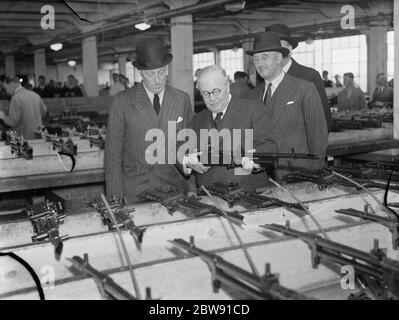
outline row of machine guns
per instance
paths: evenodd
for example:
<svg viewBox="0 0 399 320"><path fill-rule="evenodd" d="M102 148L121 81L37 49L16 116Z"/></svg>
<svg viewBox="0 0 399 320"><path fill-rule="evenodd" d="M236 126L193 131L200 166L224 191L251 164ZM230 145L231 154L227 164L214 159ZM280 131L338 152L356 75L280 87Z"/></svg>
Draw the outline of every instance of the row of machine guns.
<svg viewBox="0 0 399 320"><path fill-rule="evenodd" d="M350 299L399 299L399 263L387 257L384 251L378 248L377 241L371 253L366 253L320 237L313 233L304 233L290 228L288 223L285 227L277 225L266 225L262 227L300 239L307 243L312 253L312 264L315 269L320 263L333 264L337 266L350 265L355 269L355 274L365 289L358 294L349 296ZM270 265L266 265L264 276L260 277L226 261L216 254L202 250L194 245L193 239L188 242L181 239L175 239L171 243L205 260L210 267L214 290L218 290L222 285L242 292L254 299L307 299L307 297L279 285L278 276L270 272ZM216 215L232 221L236 225L240 226L243 222L244 217L235 211L226 212L219 207L199 202L202 190L197 191L198 196L187 196L170 189L152 189L141 193L138 197L144 202L148 201L157 202L164 206L170 215L177 210L194 218L206 215ZM237 184L220 182L206 187L209 193L226 200L230 207L238 203L248 209L255 208L282 207L300 216L309 214L307 207L300 203L291 203L240 188ZM359 167L341 167L315 172L310 176L303 172L296 172L286 177L286 182L309 181L325 187L337 184L351 185L341 180L333 180L327 175L336 171L349 175L356 189L363 181L353 179L368 179L377 177L380 181L384 179L394 180L399 178L393 175L395 164L370 164ZM112 231L118 228L129 230L140 251L145 229L135 225L131 216L134 210L123 198L112 197L107 203L109 210L104 202L97 200L86 203L98 211L104 224ZM42 206L43 212L27 210L33 225L35 234L33 241L49 240L54 244L56 252L65 237L59 236L58 227L64 217L58 205L49 204ZM136 299L113 282L109 277L96 270L88 264L88 257L82 258L76 256L70 259L75 268L92 277L101 285L104 296L119 299ZM392 209L396 204L383 205L390 213L389 218L367 213L366 206L363 212L352 208L335 211L338 213L357 217L363 220L382 224L388 228L392 235L393 248L397 251L399 244L399 223L398 214ZM262 162L268 164L278 159L277 154L269 155ZM313 155L298 155L302 157L315 158ZM291 157L297 158L298 154L293 151ZM370 187L382 187L382 185L366 185ZM111 219L110 209L116 220ZM391 168L391 174L387 178L387 172ZM147 289L147 298L151 292ZM36 223L40 219L41 223Z"/></svg>

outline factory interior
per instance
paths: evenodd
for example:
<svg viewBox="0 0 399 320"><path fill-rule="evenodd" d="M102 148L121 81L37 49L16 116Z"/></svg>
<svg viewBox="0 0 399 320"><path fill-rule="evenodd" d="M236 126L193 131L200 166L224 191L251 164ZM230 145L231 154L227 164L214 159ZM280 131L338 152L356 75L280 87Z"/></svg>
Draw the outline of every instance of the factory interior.
<svg viewBox="0 0 399 320"><path fill-rule="evenodd" d="M56 0L0 0L0 254L0 281L0 300L395 300L399 299L399 88L399 59L394 58L399 49L399 0ZM7 253L16 254L31 270Z"/></svg>

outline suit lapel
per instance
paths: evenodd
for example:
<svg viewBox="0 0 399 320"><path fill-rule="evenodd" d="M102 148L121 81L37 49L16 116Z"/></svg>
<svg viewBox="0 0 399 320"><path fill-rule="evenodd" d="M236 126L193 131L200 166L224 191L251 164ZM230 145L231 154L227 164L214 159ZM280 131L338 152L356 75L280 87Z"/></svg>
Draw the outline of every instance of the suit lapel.
<svg viewBox="0 0 399 320"><path fill-rule="evenodd" d="M287 75L286 74L276 90L275 91L272 97L270 104L270 109L272 116L273 122L277 123L279 119L281 114L285 111L286 106L285 104L287 99L290 95L290 76Z"/></svg>
<svg viewBox="0 0 399 320"><path fill-rule="evenodd" d="M133 104L140 113L145 120L149 123L151 127L158 127L158 122L156 114L153 108L152 102L150 100L146 92L142 83L137 85L138 86L137 91L136 97L136 101L132 101Z"/></svg>
<svg viewBox="0 0 399 320"><path fill-rule="evenodd" d="M241 108L241 106L237 103L235 98L232 98L229 104L225 114L222 120L220 129L224 128L231 129L238 128L241 126L236 126L235 123L241 120L237 117L237 113L238 115Z"/></svg>
<svg viewBox="0 0 399 320"><path fill-rule="evenodd" d="M168 121L176 121L179 115L179 107L175 104L179 103L176 97L172 91L169 86L166 86L159 116L160 120L160 124L162 128L166 129L168 124Z"/></svg>

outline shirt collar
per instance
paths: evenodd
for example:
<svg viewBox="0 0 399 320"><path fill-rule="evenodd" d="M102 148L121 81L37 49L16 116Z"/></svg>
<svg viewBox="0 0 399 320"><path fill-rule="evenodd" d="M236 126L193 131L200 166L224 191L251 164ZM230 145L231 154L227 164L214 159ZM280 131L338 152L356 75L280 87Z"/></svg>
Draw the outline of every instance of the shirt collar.
<svg viewBox="0 0 399 320"><path fill-rule="evenodd" d="M143 85L146 92L151 102L152 103L153 103L154 95L155 94L151 92L146 86L143 80ZM161 105L162 103L165 90L165 88L158 94L160 101Z"/></svg>
<svg viewBox="0 0 399 320"><path fill-rule="evenodd" d="M221 111L219 111L223 113L221 118L223 118L226 112L231 100L232 96L229 92L229 97L228 102L225 108ZM214 120L215 119L217 114L218 113L212 112L212 116Z"/></svg>
<svg viewBox="0 0 399 320"><path fill-rule="evenodd" d="M288 73L288 71L290 68L292 64L292 60L290 57L289 60L287 64L283 67L283 71L286 73Z"/></svg>
<svg viewBox="0 0 399 320"><path fill-rule="evenodd" d="M285 75L285 73L283 70L276 78L271 81L264 80L266 81L265 82L266 87L268 86L269 82L273 83L272 84L272 88L273 90L277 89L277 88L283 79Z"/></svg>
<svg viewBox="0 0 399 320"><path fill-rule="evenodd" d="M21 86L20 86L17 88L16 89L14 93L15 94L16 94L24 88Z"/></svg>

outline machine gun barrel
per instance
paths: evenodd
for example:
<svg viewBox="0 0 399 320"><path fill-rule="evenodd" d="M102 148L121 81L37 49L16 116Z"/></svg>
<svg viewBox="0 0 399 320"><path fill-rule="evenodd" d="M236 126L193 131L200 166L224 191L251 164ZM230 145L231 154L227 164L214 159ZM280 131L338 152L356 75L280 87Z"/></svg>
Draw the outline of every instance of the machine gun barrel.
<svg viewBox="0 0 399 320"><path fill-rule="evenodd" d="M378 248L378 241L375 241L374 249L369 253L364 252L323 238L311 233L306 233L295 230L280 225L272 224L261 226L262 227L298 238L306 242L311 250L312 262L313 267L316 268L320 263L327 262L333 262L342 265L349 265L353 267L357 276L368 284L370 288L374 288L378 292L374 292L375 296L380 297L392 297L399 298L399 262L386 257L384 251Z"/></svg>
<svg viewBox="0 0 399 320"><path fill-rule="evenodd" d="M226 261L221 257L203 250L195 246L193 241L194 241L192 236L189 243L182 239L176 239L170 242L189 252L202 258L208 265L212 273L213 287L216 292L219 289L221 284L244 293L253 299L262 300L268 299L277 300L301 300L307 299L309 298L294 291L281 286L278 280L278 275L272 274L270 272L270 265L266 264L266 273L263 277L259 278L245 270L231 263Z"/></svg>
<svg viewBox="0 0 399 320"><path fill-rule="evenodd" d="M75 256L71 258L66 258L71 262L74 267L82 273L86 274L94 279L100 288L104 297L104 292L105 293L114 299L119 300L137 300L128 292L118 285L107 275L100 272L91 266L88 262L88 255L84 253L84 259L78 256Z"/></svg>

